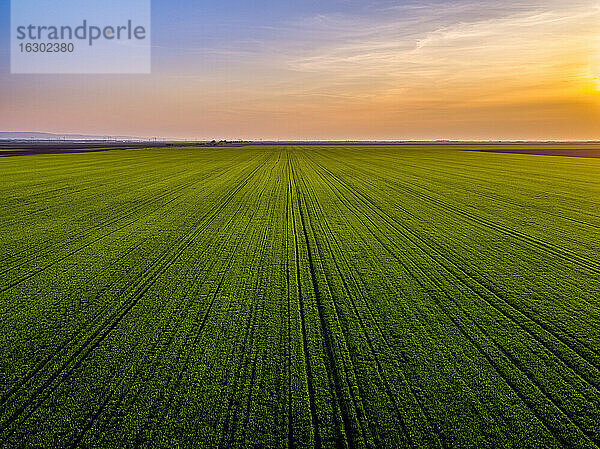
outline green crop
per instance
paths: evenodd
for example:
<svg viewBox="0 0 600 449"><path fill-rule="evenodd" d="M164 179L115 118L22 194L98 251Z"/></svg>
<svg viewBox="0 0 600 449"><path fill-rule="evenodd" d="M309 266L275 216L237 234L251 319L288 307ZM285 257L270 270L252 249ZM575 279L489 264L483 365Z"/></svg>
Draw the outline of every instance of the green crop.
<svg viewBox="0 0 600 449"><path fill-rule="evenodd" d="M444 146L261 146L234 148L174 148L0 158L0 439L2 447L244 447L391 448L414 447L532 448L600 446L600 159L471 152Z"/></svg>

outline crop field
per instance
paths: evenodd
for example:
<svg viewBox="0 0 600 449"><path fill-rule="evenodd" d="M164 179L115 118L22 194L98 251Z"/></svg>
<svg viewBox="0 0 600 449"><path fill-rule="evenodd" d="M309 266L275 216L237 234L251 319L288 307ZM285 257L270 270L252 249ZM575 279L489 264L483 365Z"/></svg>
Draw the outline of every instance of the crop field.
<svg viewBox="0 0 600 449"><path fill-rule="evenodd" d="M387 448L449 447L458 448L600 448L600 159L478 152L443 146L260 146L235 148L167 148L0 158L0 447Z"/></svg>

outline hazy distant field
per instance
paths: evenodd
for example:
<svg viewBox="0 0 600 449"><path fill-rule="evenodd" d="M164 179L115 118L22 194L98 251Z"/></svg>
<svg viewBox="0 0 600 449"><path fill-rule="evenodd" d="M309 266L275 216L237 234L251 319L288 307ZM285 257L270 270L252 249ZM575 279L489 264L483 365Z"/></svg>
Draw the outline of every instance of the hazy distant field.
<svg viewBox="0 0 600 449"><path fill-rule="evenodd" d="M133 150L0 158L0 439L2 447L386 447L598 447L600 443L600 159L469 152L443 147L267 147Z"/></svg>

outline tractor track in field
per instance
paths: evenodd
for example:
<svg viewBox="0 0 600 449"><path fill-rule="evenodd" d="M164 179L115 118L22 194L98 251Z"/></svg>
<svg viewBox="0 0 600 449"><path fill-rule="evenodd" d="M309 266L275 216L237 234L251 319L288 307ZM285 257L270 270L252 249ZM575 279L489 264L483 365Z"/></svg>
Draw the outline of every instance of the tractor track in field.
<svg viewBox="0 0 600 449"><path fill-rule="evenodd" d="M353 165L342 160L330 158L332 156L325 156L332 160L346 166L351 170L362 172L365 176L361 179L367 183L372 184L371 179L376 178L393 188L402 190L413 196L418 197L443 209L478 223L485 227L490 228L528 244L565 259L570 260L600 275L600 263L594 261L586 257L581 256L566 248L561 247L517 231L507 226L497 224L491 221L452 205L446 201L433 197L431 193L427 194L419 191L415 186L408 186L398 181L367 170L357 165Z"/></svg>
<svg viewBox="0 0 600 449"><path fill-rule="evenodd" d="M252 371L253 374L256 365L256 361L252 362L253 358L248 356L248 351L253 352L256 343L255 339L256 323L263 315L257 313L258 300L255 296L248 308L252 311L248 315L242 340L244 341L243 347L244 351L239 355L240 359L245 359L236 373L232 385L245 385L246 373L251 362L253 366ZM226 417L221 431L222 439L217 446L227 448L233 445L237 428L238 417L237 410L241 405L244 394L244 389L238 389L230 394L227 408ZM261 249L254 251L253 258L259 257L258 267L263 266L267 234L266 229L262 229L260 237L257 240L257 247ZM254 379L253 375L249 390L248 409L252 396L252 390ZM260 202L265 191L263 187L255 201ZM260 276L260 270L256 270L256 276ZM259 285L259 282L249 281L255 285ZM237 393L242 396L242 398L236 399ZM238 406L234 407L235 402Z"/></svg>
<svg viewBox="0 0 600 449"><path fill-rule="evenodd" d="M550 333L559 340L569 347L572 341L568 342L558 335L546 324L529 315L512 303L508 303L495 284L489 279L478 280L473 274L469 273L464 269L459 267L457 268L469 278L486 289L499 299L518 312L541 328ZM581 342L579 344L585 347L578 350L586 352L587 356L579 355L589 363L595 364L600 363L599 353L586 345L585 343ZM388 215L390 226L397 228L394 218ZM364 197L372 204L381 211L380 206L375 206L375 202L366 196ZM443 254L443 248L440 248L435 251L440 254ZM457 265L447 257L444 257L454 265ZM597 361L596 362L592 362L588 359L591 358ZM576 342L576 337L572 339ZM409 213L406 209L405 213ZM564 333L568 335L568 331Z"/></svg>
<svg viewBox="0 0 600 449"><path fill-rule="evenodd" d="M284 232L286 280L287 316L287 361L288 359L287 374L288 387L287 396L287 403L288 407L287 414L287 445L288 449L295 449L293 422L293 382L292 377L293 373L292 330L292 322L291 318L292 310L290 290L291 290L289 255L290 247L289 243L290 235L289 227L290 205L290 183L287 175L285 181L286 188L285 191L286 198L285 207L285 219ZM286 157L285 171L288 176L289 168L289 161Z"/></svg>
<svg viewBox="0 0 600 449"><path fill-rule="evenodd" d="M248 392L248 396L244 414L244 421L241 427L242 431L240 439L245 445L249 441L248 434L248 430L251 416L253 399L255 399L254 393L255 385L257 380L256 371L258 356L259 353L265 351L265 348L258 345L258 347L250 357L252 361L252 367L251 380ZM280 199L279 194L269 198L271 201L267 202L267 210L269 210L269 225L265 227L269 230L275 228L276 218L276 203L272 199ZM265 260L265 256L270 253L266 249L273 247L276 240L269 238L271 233L265 230L263 241L267 243L262 247L266 250L261 253L259 266L263 266ZM259 305L262 306L259 319L254 321L256 323L262 323L265 311L265 306L264 302L259 300ZM258 284L265 280L266 274L261 269L257 281ZM274 168L279 165L280 159L279 157ZM251 362L248 359L246 363ZM233 445L233 439L230 444ZM258 324L254 325L258 328Z"/></svg>
<svg viewBox="0 0 600 449"><path fill-rule="evenodd" d="M29 247L13 254L0 260L4 266L6 261L12 258L12 263L25 260L21 265L10 265L0 273L3 274L13 269L18 268L34 260L46 252L55 252L56 250L67 246L76 239L80 239L94 234L99 230L125 219L141 211L147 206L160 201L165 198L175 193L176 194L201 181L195 180L162 193L142 202L138 202L134 208L123 211L120 215L112 216L103 222L96 224L81 231L69 234L69 240L64 243L59 245L53 244L48 244L38 249L33 254L29 252ZM157 210L181 196L177 196L152 211ZM24 253L28 253L24 256L14 257Z"/></svg>
<svg viewBox="0 0 600 449"><path fill-rule="evenodd" d="M169 332L169 338L163 342L160 338L156 338L149 352L154 355L154 361L150 365L150 369L144 369L144 373L147 381L155 376L160 359L157 353L158 347L169 348L176 336L176 332ZM161 327L167 329L171 328L178 329L186 316L195 298L191 295L187 295L188 299L177 316L170 315L168 322ZM72 447L77 447L81 442L86 433L91 429L100 416L108 401L113 396L114 388L108 395L100 410L94 413L82 432L75 437ZM112 410L118 410L133 386L128 387L112 405ZM233 214L225 226L225 230L231 223L235 214ZM140 375L142 368L139 368L133 377L136 378ZM216 255L222 254L225 245L221 245L220 249ZM216 257L212 259L214 266L220 258ZM204 278L197 287L199 288L204 284ZM119 382L119 386L123 384L125 377ZM133 404L137 398L137 394L131 402ZM208 253L208 248L204 253ZM168 325L174 323L171 327ZM105 426L109 425L108 421Z"/></svg>
<svg viewBox="0 0 600 449"><path fill-rule="evenodd" d="M155 204L168 197L173 196L165 202L158 205L158 207L151 209L149 213L154 213L184 196L189 189L205 179L197 179L190 175L192 180L151 198L141 203L137 204L135 208L124 211L120 216L112 217L104 222L95 225L79 233L71 234L66 242L60 245L50 244L43 247L32 254L28 252L26 255L18 258L7 268L0 272L0 275L20 268L29 264L45 254L54 253L61 248L68 247L71 243L77 239L81 239L96 234L98 230L108 227L135 215L142 211L148 206ZM7 286L0 288L1 293L20 284L30 278L40 273L73 255L115 233L124 229L138 221L142 220L145 216L138 216L115 229L114 229L71 251L66 255L47 264L41 268L23 276ZM8 258L4 258L0 263L4 264ZM13 263L18 261L22 261L17 266ZM25 249L19 253L25 252Z"/></svg>
<svg viewBox="0 0 600 449"><path fill-rule="evenodd" d="M159 345L165 349L170 348L176 337L177 331L172 331L166 341L157 340L151 352L156 353L150 370L146 377L149 379L153 378L157 370L160 359L159 355L157 351ZM197 298L188 291L185 293L186 301L181 308L176 320L172 326L168 326L168 323L162 326L167 329L170 327L176 329L180 328ZM217 256L211 259L212 263L206 271L209 272L217 264L221 254L223 254L226 246L222 244L215 254ZM128 388L119 398L112 408L116 410L120 409L123 402L129 391ZM197 289L203 287L206 280L206 275L201 279L199 274L204 272L198 272L195 278L197 283ZM130 404L124 411L126 414L134 404L138 395L130 400ZM110 417L99 431L101 432L110 426L112 420ZM152 410L148 419L155 417L159 410ZM182 356L181 351L177 356L174 364L177 365ZM204 254L209 254L211 246L204 251ZM167 383L174 377L171 375ZM229 228L227 223L224 229ZM140 444L143 442L135 440ZM136 377L140 374L139 370ZM232 217L229 222L231 224ZM144 371L148 373L148 369ZM159 400L165 399L161 397Z"/></svg>
<svg viewBox="0 0 600 449"><path fill-rule="evenodd" d="M235 356L232 351L231 356L244 360L240 368L236 371L232 385L246 385L247 375L250 364L252 363L250 386L248 390L247 411L250 406L255 379L256 359L247 355L256 352L255 332L258 320L263 318L264 306L258 314L256 309L260 307L258 298L253 297L249 307L249 312L242 338L244 350ZM230 392L224 421L220 428L221 437L217 447L230 447L234 442L239 431L238 425L238 413L243 404L246 393L245 388ZM259 258L258 264L251 264L255 266L262 266L264 261L266 240L268 234L264 228L256 241L260 250L254 250L252 254L253 260ZM258 195L253 198L255 202L260 203L266 190L266 186L261 186ZM259 280L261 272L257 270L252 276ZM259 282L249 281L252 285L259 285ZM244 290L248 288L245 281L243 285ZM266 208L271 210L273 213L273 208ZM249 413L245 417L249 419ZM255 190L260 187L256 186Z"/></svg>
<svg viewBox="0 0 600 449"><path fill-rule="evenodd" d="M584 256L581 256L570 250L520 232L507 226L501 225L452 205L448 202L434 197L430 194L421 192L415 187L410 187L397 181L388 179L359 167L350 165L343 161L337 160L337 162L342 163L354 170L361 171L366 175L364 178L366 183L371 183L370 178L376 177L390 186L404 191L412 195L422 199L456 215L464 217L485 227L492 229L535 247L564 259L571 261L597 274L600 274L600 263L592 260Z"/></svg>
<svg viewBox="0 0 600 449"><path fill-rule="evenodd" d="M148 381L154 377L157 371L160 360L160 355L157 348L162 345L163 351L171 346L176 337L176 331L171 331L167 340L164 342L157 338L150 351L154 356L154 360L150 365L150 369L144 369L144 375ZM168 323L161 325L166 329L179 329L181 325L186 317L191 306L196 299L195 296L187 294L188 299L181 309L176 319L170 327L169 323L176 317L171 317ZM121 395L112 408L116 410L120 409L123 402L132 387L128 387ZM129 400L129 405L125 412L129 411L136 401L140 393L137 393L134 397ZM212 304L219 291L221 284L219 284L211 301ZM103 429L107 428L110 424L111 418L104 423ZM154 410L154 413L151 413L148 419L155 417L159 410ZM205 279L199 281L198 289L203 286ZM223 254L223 249L226 245L222 245L222 247L216 255ZM141 367L133 377L138 377L142 369ZM217 263L218 258L214 258L211 268ZM180 360L182 354L180 351L176 361ZM91 429L91 423L85 430ZM203 326L198 330L202 333ZM143 442L136 440L139 445ZM203 252L209 253L208 249ZM187 363L182 366L187 366ZM170 379L174 378L171 375Z"/></svg>
<svg viewBox="0 0 600 449"><path fill-rule="evenodd" d="M38 274L76 254L88 247L104 239L109 236L126 228L145 217L138 216L133 219L106 233L101 235L69 252L65 255L48 263L42 267L21 277L7 286L0 287L0 294L20 284ZM156 199L150 200L145 203L143 203L141 207L136 209L96 227L95 231L86 232L79 238L94 234L96 230L104 228L128 218L140 211L145 205L155 203L173 192L171 191L160 196ZM161 204L150 212L153 213L160 209L165 207L180 198L185 194L185 190L196 183L193 182L176 190L181 193ZM40 253L35 253L33 257L28 254L28 258L16 266L12 265L0 274L4 274L8 272L25 266L40 257ZM59 248L66 247L71 244L72 239L57 247ZM41 251L53 252L58 248L52 247Z"/></svg>
<svg viewBox="0 0 600 449"><path fill-rule="evenodd" d="M353 405L355 415L358 423L354 423L354 427L359 427L359 433L363 443L368 447L372 445L369 442L374 436L366 421L366 415L363 404L363 398L364 394L361 389L356 380L358 376L354 364L350 355L350 350L348 346L348 337L344 331L341 323L339 311L336 302L335 294L326 270L323 270L328 292L330 296L337 325L343 338L343 352L347 354L347 361L350 365L350 372L346 366L346 361L341 361L344 368L344 373L347 380L344 390L347 390L350 401ZM306 212L310 226L311 233L315 242L317 251L320 256L324 253L316 237L317 235L313 226L313 221L310 217L310 213ZM310 195L304 194L303 196L306 209L309 212L308 201L309 198L312 207L321 208L317 201L310 198ZM306 192L311 192L303 178L301 181ZM353 385L358 389L358 395L353 394ZM401 422L404 432L406 429L403 422ZM335 257L334 262L339 271ZM333 255L329 246L329 254ZM404 434L408 439L408 433ZM324 260L321 257L316 259ZM376 354L372 355L376 358ZM358 437L354 436L355 440Z"/></svg>
<svg viewBox="0 0 600 449"><path fill-rule="evenodd" d="M354 443L350 437L349 432L353 430L351 419L345 403L342 399L343 396L341 382L341 376L338 370L333 348L334 343L332 337L328 328L325 316L325 309L316 274L316 263L311 248L304 211L301 199L301 192L297 184L296 177L296 168L292 172L292 177L297 194L297 202L304 241L307 251L309 269L311 282L315 299L317 313L321 329L320 329L326 353L326 367L334 387L335 399L339 408L342 422L338 422L336 443L337 447L345 447L347 443L350 448L354 447Z"/></svg>
<svg viewBox="0 0 600 449"><path fill-rule="evenodd" d="M256 358L251 356L256 350L256 339L255 335L257 328L257 322L263 318L264 314L264 306L260 312L257 311L260 301L255 297L249 306L250 312L246 321L243 338L242 337L244 350L239 356L240 360L244 360L237 371L233 385L246 385L248 371L252 364L251 373L251 380L248 389L248 396L247 403L245 407L247 413L245 415L246 419L250 419L250 409L255 378ZM236 431L238 430L239 410L243 405L245 393L245 389L239 389L231 393L230 396L226 414L226 419L223 425L222 438L219 447L227 448L233 446L235 441ZM258 266L262 266L265 252L264 250L267 233L263 231L258 243L260 258ZM242 429L246 429L247 423L246 422ZM258 285L257 281L254 285Z"/></svg>
<svg viewBox="0 0 600 449"><path fill-rule="evenodd" d="M216 287L210 296L210 298L208 306L202 315L199 325L195 331L191 345L192 348L197 346L204 331L212 310L219 295L222 290L227 271L232 265L235 258L235 252L239 246L241 240L237 241L234 251L231 251L225 269L220 276ZM169 391L173 392L178 389L188 371L192 353L189 349L182 364L180 362L181 368L176 377L171 377L173 380L169 382L170 386ZM161 418L158 423L162 423L166 417L163 415L162 420ZM206 354L206 349L203 350L202 355ZM182 353L178 354L179 359L183 354ZM157 409L155 413L159 412Z"/></svg>
<svg viewBox="0 0 600 449"><path fill-rule="evenodd" d="M390 255L400 264L407 273L414 273L414 271L401 260L397 257L396 252L391 250L387 244L381 240L379 236L371 231L373 237L387 252ZM438 426L434 423L430 417L429 413L426 412L425 408L422 408L422 412L427 418L430 424L438 436L442 447L448 447L445 435L440 430ZM416 276L412 274L412 279L414 279L424 292L432 291ZM417 397L409 383L409 387L416 400ZM393 349L393 344L388 342L390 349ZM361 221L362 221L360 214L356 217ZM421 272L421 276L425 276L425 272ZM386 341L387 339L384 334L382 336ZM417 320L421 320L421 318L416 318ZM424 326L423 322L420 326Z"/></svg>
<svg viewBox="0 0 600 449"><path fill-rule="evenodd" d="M31 394L27 400L12 413L8 419L0 424L0 432L6 430L29 406L31 402L49 387L60 377L59 384L75 370L79 367L85 358L100 345L103 340L110 334L147 291L156 281L159 275L165 272L174 261L180 256L207 224L215 218L222 209L226 207L240 189L247 184L251 176L259 170L260 165L247 175L241 183L233 189L222 203L199 220L199 224L189 235L182 239L173 254L168 252L164 254L147 270L146 274L133 288L132 299L127 301L95 330L61 366L58 370L54 371L46 381ZM1 402L3 404L20 389L20 385L11 389L10 395L4 397ZM33 406L33 410L37 409L44 400ZM43 366L35 369L36 373L42 370ZM53 358L58 354L54 353ZM50 362L51 358L44 365ZM29 379L34 377L29 375Z"/></svg>
<svg viewBox="0 0 600 449"><path fill-rule="evenodd" d="M441 250L436 248L426 241L420 236L406 226L399 228L397 223L402 223L380 209L372 199L362 193L363 199L358 198L358 193L353 189L345 187L348 191L360 200L369 205L371 210L383 218L390 227L403 234L408 233L412 235L411 239L417 239L431 251L438 255L451 265L455 265ZM527 319L533 322L545 330L563 343L567 348L573 349L558 336L553 334L550 329L545 329L543 323L539 323L534 319L512 305L507 303L500 295L496 288L490 288L474 278L464 270L457 267L464 276L470 279L482 288L487 290L491 294L507 304L508 307L515 308L515 311L521 314ZM578 355L584 360L591 364L583 355ZM338 181L343 185L343 181ZM446 265L444 269L449 269ZM516 320L514 324L519 324Z"/></svg>
<svg viewBox="0 0 600 449"><path fill-rule="evenodd" d="M142 217L138 217L131 221L126 223L111 231L94 239L91 241L69 252L65 255L48 263L42 267L21 277L15 281L1 288L0 289L0 294L5 292L21 284L31 278L64 261L70 257L95 244L109 236L122 230L128 227L140 219ZM179 197L177 197L162 205L165 206ZM23 265L27 265L26 261Z"/></svg>
<svg viewBox="0 0 600 449"><path fill-rule="evenodd" d="M483 350L463 328L456 319L448 315L448 311L439 300L435 302L439 305L438 306L467 340L473 344L481 354L496 371L498 374L511 389L531 411L541 424L545 426L544 421L535 411L530 408L531 402L515 387L514 383L505 377L502 370L498 369L497 365L491 357ZM382 247L386 249L391 256L396 259L399 264L409 273L420 272L424 279L428 278L426 273L407 266L405 262L398 256L396 251L392 249L373 232L373 235ZM432 291L421 279L413 274L412 277L420 286L425 291ZM360 217L361 212L359 211L357 217ZM552 433L548 427L547 432ZM443 287L438 284L437 288Z"/></svg>
<svg viewBox="0 0 600 449"><path fill-rule="evenodd" d="M17 206L20 204L16 201L26 201L28 202L37 197L42 198L47 203L54 199L58 199L64 202L75 194L84 191L89 191L92 187L87 187L73 191L74 190L61 194L50 195L49 193L62 190L67 190L67 188L54 189L45 191L37 184L27 186L30 190L36 188L35 192L30 191L26 197L14 197L13 201L17 202ZM120 173L117 175L113 175L104 182L109 185L119 183L120 188L119 193L122 193L123 191L130 192L129 187L139 187L139 178L130 179L127 183L123 184L122 174ZM40 213L45 212L57 207L57 203L52 203L52 206L45 207L32 211L28 211L28 216L33 217ZM93 203L93 200L101 200L105 192L94 190L92 195L85 199ZM90 184L94 187L97 187L94 181L90 180L77 184L77 186ZM127 167L130 170L136 166L143 167L144 163L128 164ZM13 219L2 223L4 225L14 224L18 219L14 216ZM153 184L148 184L151 186L163 181L157 181Z"/></svg>
<svg viewBox="0 0 600 449"><path fill-rule="evenodd" d="M523 374L544 396L547 400L569 420L571 424L579 430L584 436L587 433L577 425L569 416L569 415L555 400L551 399L533 376L525 371L523 371L523 367L519 368L520 362L493 339L481 326L476 323L474 323L481 333L491 340L494 346L502 352L503 356L510 360L511 364ZM423 239L408 228L398 229L391 217L382 216L380 212L379 214L382 218L388 221L388 224L402 233L407 232L411 234L413 239L418 239L424 247L424 254L428 254L432 251L440 256L439 252L422 240ZM521 393L505 374L501 366L494 362L492 365L501 376L504 377L507 382L511 387L527 405L531 408L535 403ZM466 337L468 334L462 327L459 320L452 318L448 309L444 307L442 303L438 301L439 306L445 311L446 315L450 317L457 328L461 330ZM567 366L570 366L564 360L544 345L536 336L523 328L527 333L535 339L555 356L559 360ZM480 345L476 345L479 351L491 362L494 359L485 352L482 352L483 350ZM445 265L439 265L442 267L455 279L459 280L461 282ZM462 306L449 296L445 297L462 310ZM482 296L472 289L474 295L487 302L486 298ZM403 263L397 256L395 251L390 250L390 254L394 256L399 262ZM354 189L346 189L358 199L358 195ZM444 286L441 284L437 284L437 287L440 292L444 292ZM464 311L465 317L471 320L469 312ZM378 212L373 209L374 203L370 201L372 212ZM515 325L520 326L519 322L511 320ZM462 284L467 288L471 289L467 284ZM586 381L586 379L580 376L582 380ZM422 273L424 277L427 278L426 274ZM473 341L469 335L469 341ZM414 272L414 270L407 269L411 272ZM578 372L572 368L571 369L576 373ZM589 384L596 389L593 384ZM505 317L510 319L506 314ZM420 283L419 279L415 278Z"/></svg>
<svg viewBox="0 0 600 449"><path fill-rule="evenodd" d="M396 253L391 254L390 250L385 243L383 243L377 235L373 233L373 229L378 229L378 225L361 210L356 207L356 205L349 201L345 195L327 179L334 179L352 194L354 192L334 175L328 171L328 176L321 175L323 180L327 183L341 203L346 205L350 211L354 214L359 221L369 229L373 236L386 250L389 253L397 259ZM419 405L422 414L426 417L429 424L435 431L438 436L441 447L447 447L442 435L440 435L439 430L435 424L431 420L423 407L419 402L416 395L406 380L407 387L411 389L410 392L415 401ZM394 352L394 344L389 342L388 338L380 327L375 316L373 311L369 305L367 298L364 298L365 304L373 319L373 322L378 329L380 335L390 350ZM357 282L353 277L350 263L345 258L350 278L356 283ZM346 281L341 274L346 290L349 291ZM365 221L365 217L372 227L372 228ZM340 253L343 259L343 254L340 248ZM333 236L333 241L336 241L335 236ZM402 264L407 270L406 266ZM396 403L395 399L393 402Z"/></svg>
<svg viewBox="0 0 600 449"><path fill-rule="evenodd" d="M400 222L380 209L373 200L363 193L347 187L343 182L338 180L350 194L354 196L365 204L369 206L370 210L385 220L390 227L403 234L409 233L412 240L417 239L429 249L423 253L433 252L443 258L446 262L452 266L457 265L444 255L442 250L436 248L426 241L412 230L405 226L398 228ZM568 348L572 350L587 363L598 369L596 365L583 355L573 348L568 343L545 324L527 314L506 301L501 295L496 287L487 286L478 281L463 269L457 266L453 269L462 272L462 276L470 279L506 305L522 316L550 334ZM579 343L585 347L584 351L589 355L593 354L595 358L599 356L597 352L583 343ZM522 328L522 324L514 319L511 320ZM532 334L535 339L540 338ZM446 265L444 269L449 269ZM546 348L552 352L550 348ZM377 224L373 223L374 227Z"/></svg>
<svg viewBox="0 0 600 449"><path fill-rule="evenodd" d="M306 308L303 298L301 274L299 243L297 228L298 227L293 198L294 194L297 193L296 189L290 189L289 196L292 225L295 247L295 260L297 290L301 323L302 339L306 377L308 391L310 412L311 418L312 434L315 440L315 449L322 449L322 444L319 429L320 424L316 410L314 382L312 375L312 370L308 345L308 339L305 312ZM292 181L293 173L293 169L288 159L288 183L290 187L294 185Z"/></svg>
<svg viewBox="0 0 600 449"><path fill-rule="evenodd" d="M32 378L39 372L60 352L74 342L73 338L72 340L64 342L59 349L54 351L53 353L26 376L23 381L12 388L4 395L0 399L0 405L2 405L23 385ZM209 212L200 220L196 233L200 232L203 225L202 221ZM96 320L102 316L99 312L94 319L90 322L91 326ZM117 296L122 296L125 290L129 289L129 286L125 286ZM139 276L143 278L146 272L152 270L152 266ZM215 217L217 213L213 213L211 219ZM233 198L233 194L230 194L229 199ZM165 257L167 253L166 253L161 257Z"/></svg>
<svg viewBox="0 0 600 449"><path fill-rule="evenodd" d="M458 266L438 249L426 242L423 238L406 227L399 229L396 221L388 216L388 224L393 228L400 232L404 233L408 232L413 240L417 239L421 244L424 249L424 253L430 254L434 254L446 263L442 265L453 277L495 309L499 313L526 332L564 363L568 366L572 365L556 353L557 350L547 346L549 343L542 340L539 335L523 325L523 322L511 315L515 313L538 326L542 329L547 332L564 345L565 349L572 351L585 362L593 366L596 372L593 376L600 380L600 372L594 364L586 357L573 348L558 335L550 329L538 322L534 319L507 302L496 289L485 285L473 277L463 269ZM509 312L504 311L496 305L476 291L482 289L489 295L495 298L508 307ZM597 381L590 381L589 376L583 375L591 383L594 388L598 389L598 385ZM577 369L571 367L576 373ZM514 308L514 312L509 311Z"/></svg>
<svg viewBox="0 0 600 449"><path fill-rule="evenodd" d="M352 266L346 257L335 234L330 227L325 214L316 200L313 205L321 212L321 218L318 222L323 232L325 242L333 259L336 270L351 304L354 314L357 319L363 335L376 364L377 372L383 385L400 421L405 436L410 441L406 424L402 418L399 405L392 391L381 362L374 347L373 341L369 334L368 329L359 311L354 295L347 282L352 282L357 288L355 289L362 298L364 304L378 333L390 351L394 353L394 346L389 341L378 322L372 309L364 296L358 282L353 275ZM414 402L420 410L421 415L429 425L431 432L435 437L428 442L428 447L445 447L439 436L439 430L431 421L402 372L400 375ZM335 246L346 268L341 267L335 255L336 253L332 247L332 241ZM337 191L326 177L321 175L321 178L337 196Z"/></svg>
<svg viewBox="0 0 600 449"><path fill-rule="evenodd" d="M192 347L197 345L202 334L216 300L222 288L226 276L236 257L237 251L242 241L241 239L238 239L232 251L230 251L228 260L226 263L226 269L222 271L222 273L219 278L218 284L212 296L208 306L202 318L193 338ZM181 365L182 367L171 389L176 389L181 383L188 367L190 358L192 353L188 352L184 361ZM240 204L236 212L232 214L227 224L228 227L238 216L243 204L240 200ZM247 233L253 218L256 213L255 211L246 223L244 230L243 235ZM218 258L213 258L214 262L213 266L216 265ZM228 244L223 243L223 248L226 249Z"/></svg>
<svg viewBox="0 0 600 449"><path fill-rule="evenodd" d="M489 294L514 311L512 312L522 316L553 336L568 348L573 351L586 362L598 369L600 360L599 358L600 354L582 342L580 344L583 348L576 349L571 346L570 342L566 341L546 324L525 313L514 304L509 303L503 296L495 285L488 280L483 282L478 280L465 270L452 261L448 256L444 255L443 250L436 248L426 241L420 236L406 227L402 228L410 233L424 245L446 262L445 269L449 270L459 279L467 279L471 282L475 283L475 288L484 289ZM394 228L399 230L392 217L388 216L388 223ZM510 317L511 321L523 328L522 323L514 318ZM374 201L366 196L367 201L374 205ZM526 331L539 340L539 337L535 335L529 330ZM579 353L580 350L586 353L587 357ZM507 314L498 309L498 311L505 315ZM553 352L551 348L546 348ZM590 358L596 361L594 363ZM493 307L498 308L494 304Z"/></svg>
<svg viewBox="0 0 600 449"><path fill-rule="evenodd" d="M463 187L460 189L466 193L471 194L475 193L479 196L488 198L496 202L501 202L510 206L514 206L520 208L526 208L531 206L517 202L513 199L508 198L492 192L486 192L478 191L474 192L472 188L470 189ZM546 209L542 210L536 209L535 212L541 212L549 216L562 219L595 229L600 229L600 225L586 221L563 215L561 215ZM445 175L449 174L446 171L434 169L430 167L428 169L428 173L435 172L439 174ZM415 165L405 163L403 167L409 167L415 169L422 169L422 167ZM464 185L468 185L469 181L471 181L471 176L463 175ZM474 168L469 165L465 165L465 171ZM372 172L368 172L373 176L377 176L376 170ZM599 216L590 214L593 218L600 218ZM383 166L374 165L382 168Z"/></svg>
<svg viewBox="0 0 600 449"><path fill-rule="evenodd" d="M67 347L76 337L72 337L64 341L52 352L35 366L40 367L29 372L22 380L20 385L24 384L30 380L45 366L46 366L54 355ZM84 335L91 326L104 315L105 312L110 309L111 304L107 302L107 303L94 313L82 326L77 333ZM11 387L4 395L0 397L0 406L2 406L12 395L18 387ZM136 250L143 242L138 242L137 244L133 245L124 253L125 255ZM108 290L118 282L114 280L106 286L103 292ZM98 296L102 295L98 292Z"/></svg>

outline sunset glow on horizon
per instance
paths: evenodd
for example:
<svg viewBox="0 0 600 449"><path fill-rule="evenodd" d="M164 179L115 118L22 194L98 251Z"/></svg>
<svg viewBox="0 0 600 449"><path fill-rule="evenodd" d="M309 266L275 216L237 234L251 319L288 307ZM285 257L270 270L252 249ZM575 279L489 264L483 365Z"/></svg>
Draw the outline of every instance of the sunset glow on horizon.
<svg viewBox="0 0 600 449"><path fill-rule="evenodd" d="M338 0L294 2L258 1L208 2L154 0L152 6L152 75L10 75L6 42L9 38L8 0L0 0L3 50L0 56L0 130L204 139L294 139L421 140L444 139L481 140L600 140L600 4L596 1L483 1L469 0L418 2L410 1L344 1Z"/></svg>

